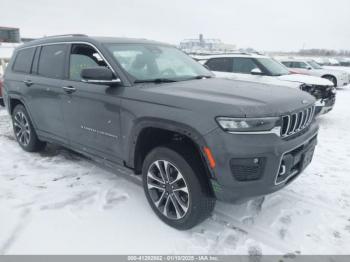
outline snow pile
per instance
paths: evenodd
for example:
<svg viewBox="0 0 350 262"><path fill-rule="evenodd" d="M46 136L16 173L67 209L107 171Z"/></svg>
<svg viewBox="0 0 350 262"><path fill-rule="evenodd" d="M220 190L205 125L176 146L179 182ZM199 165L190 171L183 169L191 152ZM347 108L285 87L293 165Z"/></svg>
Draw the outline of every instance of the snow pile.
<svg viewBox="0 0 350 262"><path fill-rule="evenodd" d="M350 194L349 190L350 176L350 166L348 162L350 158L350 117L348 106L350 99L350 91L348 87L338 91L335 110L320 118L319 142L313 162L299 178L285 189L266 197L264 202L261 198L241 205L218 203L212 218L193 229L185 232L177 231L165 225L154 215L145 198L138 178L126 176L123 170L113 172L101 167L70 151L50 145L44 153L36 154L25 153L14 141L8 116L4 109L0 111L0 254L191 254L284 254L288 253L301 254L350 254Z"/></svg>

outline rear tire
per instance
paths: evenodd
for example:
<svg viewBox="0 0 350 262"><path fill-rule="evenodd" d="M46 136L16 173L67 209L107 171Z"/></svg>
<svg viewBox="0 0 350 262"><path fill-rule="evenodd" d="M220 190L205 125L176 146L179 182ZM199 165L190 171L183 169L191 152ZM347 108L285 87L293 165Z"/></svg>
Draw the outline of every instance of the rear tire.
<svg viewBox="0 0 350 262"><path fill-rule="evenodd" d="M199 163L188 161L184 156L172 149L167 147L157 147L148 154L145 159L142 170L144 190L148 201L152 209L160 219L170 226L180 230L184 230L192 228L210 216L215 206L215 199L208 194L208 188L203 188L203 183L200 182L200 177L205 175L196 173Z"/></svg>
<svg viewBox="0 0 350 262"><path fill-rule="evenodd" d="M14 108L12 115L12 120L15 137L18 143L25 151L30 152L36 152L40 151L45 148L46 143L39 140L29 116L24 106L20 104Z"/></svg>

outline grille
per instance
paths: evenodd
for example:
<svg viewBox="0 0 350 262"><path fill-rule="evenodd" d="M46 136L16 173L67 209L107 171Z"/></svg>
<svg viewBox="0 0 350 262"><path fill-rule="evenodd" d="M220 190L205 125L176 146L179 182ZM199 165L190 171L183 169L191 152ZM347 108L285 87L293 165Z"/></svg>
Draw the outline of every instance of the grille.
<svg viewBox="0 0 350 262"><path fill-rule="evenodd" d="M312 121L314 116L315 111L315 107L313 106L300 111L289 115L282 116L282 120L281 137L287 137L297 133L308 127Z"/></svg>

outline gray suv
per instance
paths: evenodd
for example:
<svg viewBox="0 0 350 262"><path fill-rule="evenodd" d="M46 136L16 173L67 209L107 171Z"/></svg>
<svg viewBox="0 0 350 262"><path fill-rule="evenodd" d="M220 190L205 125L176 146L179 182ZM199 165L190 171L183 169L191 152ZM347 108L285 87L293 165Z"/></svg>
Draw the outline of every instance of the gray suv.
<svg viewBox="0 0 350 262"><path fill-rule="evenodd" d="M24 44L16 50L7 68L4 79L4 102L12 118L14 132L19 145L26 151L32 152L42 150L47 142L59 144L83 154L106 165L117 167L121 165L134 171L135 175L142 175L144 191L150 205L159 218L171 226L182 230L190 228L207 218L213 211L216 199L232 202L238 202L279 190L293 181L311 161L316 143L318 126L314 118L314 97L300 90L257 83L214 78L211 72L175 47L163 43L137 39L94 37L82 35L69 35L45 38Z"/></svg>

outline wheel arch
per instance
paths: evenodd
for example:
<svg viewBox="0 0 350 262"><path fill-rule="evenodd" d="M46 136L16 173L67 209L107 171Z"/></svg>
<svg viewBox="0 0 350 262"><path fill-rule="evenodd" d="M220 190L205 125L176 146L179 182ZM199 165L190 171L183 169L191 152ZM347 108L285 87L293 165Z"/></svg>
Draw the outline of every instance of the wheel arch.
<svg viewBox="0 0 350 262"><path fill-rule="evenodd" d="M128 143L128 160L126 165L134 169L136 174L140 174L142 170L142 164L147 153L157 146L169 144L169 142L174 142L174 144L182 145L185 144L192 147L192 149L197 153L202 165L205 170L207 178L214 177L214 173L209 167L209 163L203 152L203 148L206 147L206 143L202 135L195 129L187 125L169 120L154 118L145 118L137 122L137 123L132 130Z"/></svg>
<svg viewBox="0 0 350 262"><path fill-rule="evenodd" d="M320 77L325 78L329 77L335 79L336 85L334 86L337 86L338 80L336 76L328 73L323 75Z"/></svg>

